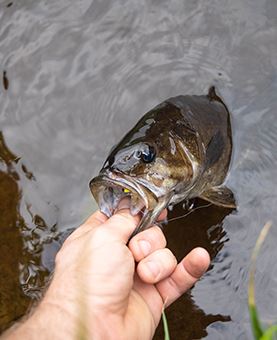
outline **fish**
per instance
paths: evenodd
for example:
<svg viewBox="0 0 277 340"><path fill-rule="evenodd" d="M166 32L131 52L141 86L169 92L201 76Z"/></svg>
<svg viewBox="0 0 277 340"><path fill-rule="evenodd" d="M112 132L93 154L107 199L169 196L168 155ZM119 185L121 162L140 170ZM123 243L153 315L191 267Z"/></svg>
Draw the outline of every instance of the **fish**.
<svg viewBox="0 0 277 340"><path fill-rule="evenodd" d="M111 151L98 175L90 181L89 187L102 213L109 217L113 215L120 201L127 196L130 200L130 211L132 215L142 213L142 218L132 236L148 228L155 223L162 210L183 201L199 197L218 206L235 209L236 205L234 194L224 183L229 170L232 153L232 134L230 113L224 102L217 94L214 85L209 90L207 95L181 95L167 99L145 114Z"/></svg>

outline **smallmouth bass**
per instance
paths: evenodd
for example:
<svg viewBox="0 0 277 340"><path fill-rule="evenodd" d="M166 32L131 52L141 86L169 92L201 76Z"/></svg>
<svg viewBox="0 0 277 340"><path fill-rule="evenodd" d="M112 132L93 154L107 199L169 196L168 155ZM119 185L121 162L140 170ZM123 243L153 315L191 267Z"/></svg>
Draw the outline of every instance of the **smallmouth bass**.
<svg viewBox="0 0 277 340"><path fill-rule="evenodd" d="M223 101L215 92L215 88L211 87L207 95L188 95L169 98L144 115L138 122L111 151L98 176L90 180L90 189L102 212L109 217L113 214L122 198L130 196L131 202L130 210L133 215L143 212L141 221L133 235L151 226L165 207L196 197L200 197L216 205L235 209L236 204L232 191L223 184L229 168L232 150L232 135L229 111Z"/></svg>

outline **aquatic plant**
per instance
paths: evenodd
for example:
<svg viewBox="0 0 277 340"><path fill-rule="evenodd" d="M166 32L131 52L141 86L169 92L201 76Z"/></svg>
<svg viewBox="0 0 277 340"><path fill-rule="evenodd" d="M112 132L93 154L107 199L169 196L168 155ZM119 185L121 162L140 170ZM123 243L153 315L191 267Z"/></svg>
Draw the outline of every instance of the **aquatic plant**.
<svg viewBox="0 0 277 340"><path fill-rule="evenodd" d="M164 332L164 340L170 340L169 330L167 320L164 309L162 313L162 317Z"/></svg>
<svg viewBox="0 0 277 340"><path fill-rule="evenodd" d="M251 323L254 336L255 340L270 340L277 339L277 324L271 326L265 329L262 327L257 310L255 299L254 279L256 268L257 257L259 253L261 247L273 223L269 221L263 227L257 240L252 254L250 268L250 272L248 292L248 303Z"/></svg>

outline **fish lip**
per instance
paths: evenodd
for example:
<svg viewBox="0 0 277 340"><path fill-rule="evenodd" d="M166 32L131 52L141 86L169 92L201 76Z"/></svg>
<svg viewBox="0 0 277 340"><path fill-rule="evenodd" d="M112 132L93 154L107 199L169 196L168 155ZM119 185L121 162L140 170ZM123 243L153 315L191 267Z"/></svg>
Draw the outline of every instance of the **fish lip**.
<svg viewBox="0 0 277 340"><path fill-rule="evenodd" d="M118 171L114 172L110 171L100 174L92 179L89 184L92 195L96 198L97 195L94 194L94 188L93 188L95 184L101 184L107 187L110 183L110 187L117 186L121 187L125 189L125 188L138 195L143 201L146 209L149 209L149 200L146 193L147 191L152 194L156 201L157 199L156 195L144 185L142 183L138 183L132 177Z"/></svg>

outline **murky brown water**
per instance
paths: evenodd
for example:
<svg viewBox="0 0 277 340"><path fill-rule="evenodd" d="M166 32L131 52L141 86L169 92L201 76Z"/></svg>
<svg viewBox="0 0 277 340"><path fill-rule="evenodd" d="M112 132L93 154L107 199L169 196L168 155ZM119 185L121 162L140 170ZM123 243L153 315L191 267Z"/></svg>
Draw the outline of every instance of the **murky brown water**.
<svg viewBox="0 0 277 340"><path fill-rule="evenodd" d="M213 267L191 292L174 304L167 312L172 339L252 339L247 306L247 289L250 254L262 225L270 218L276 223L260 255L256 280L258 308L265 322L277 320L277 247L277 192L277 1L270 0L150 1L109 1L83 0L76 2L66 0L54 1L37 0L9 1L0 2L0 274L0 330L4 329L26 312L27 308L38 298L53 267L54 256L67 232L77 226L95 209L87 183L98 171L111 146L133 125L142 114L166 98L180 94L204 94L212 83L216 85L232 113L234 137L234 153L228 184L236 194L239 207L237 213L211 206L196 210L185 218L173 221L165 228L169 244L179 258L196 245L205 246L213 256ZM180 206L173 211L171 217L184 214ZM158 329L156 339L163 339L162 329ZM206 203L199 201L197 207Z"/></svg>

